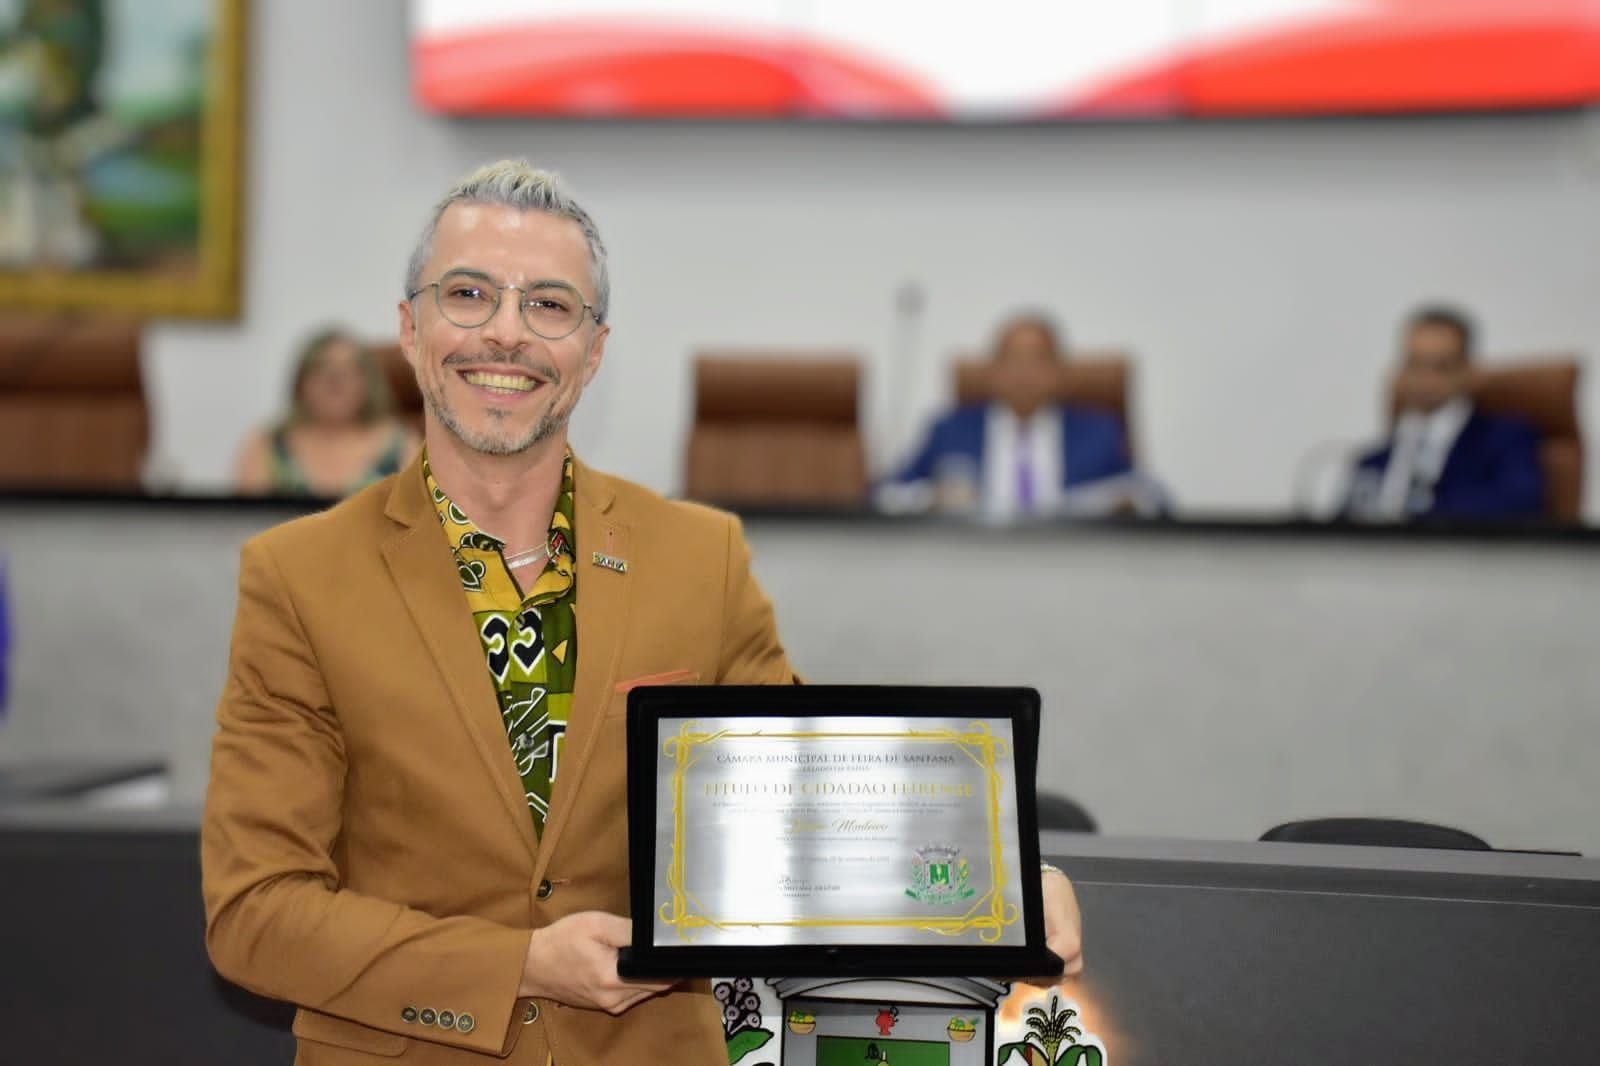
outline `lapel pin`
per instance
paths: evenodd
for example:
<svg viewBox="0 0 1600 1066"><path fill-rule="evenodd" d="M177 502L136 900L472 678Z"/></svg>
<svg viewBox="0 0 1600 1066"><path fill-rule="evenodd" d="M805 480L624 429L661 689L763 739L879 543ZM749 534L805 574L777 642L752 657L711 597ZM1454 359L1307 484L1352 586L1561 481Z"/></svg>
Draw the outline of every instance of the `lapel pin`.
<svg viewBox="0 0 1600 1066"><path fill-rule="evenodd" d="M593 564L616 572L624 575L628 570L628 561L600 552L595 552L592 557Z"/></svg>

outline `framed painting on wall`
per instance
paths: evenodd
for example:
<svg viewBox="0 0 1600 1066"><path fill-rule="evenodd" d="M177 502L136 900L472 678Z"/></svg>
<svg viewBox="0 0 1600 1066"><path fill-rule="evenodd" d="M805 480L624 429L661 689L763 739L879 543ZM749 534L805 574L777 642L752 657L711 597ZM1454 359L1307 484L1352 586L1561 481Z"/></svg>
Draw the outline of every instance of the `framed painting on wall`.
<svg viewBox="0 0 1600 1066"><path fill-rule="evenodd" d="M0 0L0 307L38 311L94 311L149 317L233 318L238 314L245 0Z"/></svg>

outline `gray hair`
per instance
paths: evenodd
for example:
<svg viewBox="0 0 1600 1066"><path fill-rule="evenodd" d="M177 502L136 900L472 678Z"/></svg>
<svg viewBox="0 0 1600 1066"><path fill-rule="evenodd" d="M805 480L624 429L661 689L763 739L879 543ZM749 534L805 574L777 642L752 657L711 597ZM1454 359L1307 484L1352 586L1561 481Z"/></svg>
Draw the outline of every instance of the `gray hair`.
<svg viewBox="0 0 1600 1066"><path fill-rule="evenodd" d="M408 298L421 286L421 273L431 254L439 220L450 206L459 202L502 205L525 211L537 211L572 220L580 226L588 247L592 280L595 290L594 316L598 325L608 320L610 289L605 245L591 216L572 196L557 173L534 168L524 160L507 159L482 166L463 178L437 203L413 250L408 263L405 292Z"/></svg>

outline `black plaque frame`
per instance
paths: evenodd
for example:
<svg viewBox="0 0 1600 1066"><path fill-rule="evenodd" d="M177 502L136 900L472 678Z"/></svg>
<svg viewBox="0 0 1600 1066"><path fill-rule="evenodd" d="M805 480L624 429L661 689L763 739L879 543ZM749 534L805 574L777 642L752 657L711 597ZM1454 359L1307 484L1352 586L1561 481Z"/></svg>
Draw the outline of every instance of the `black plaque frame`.
<svg viewBox="0 0 1600 1066"><path fill-rule="evenodd" d="M618 973L627 978L685 978L736 974L885 978L915 976L1022 978L1060 975L1064 963L1045 944L1041 878L1029 875L1039 864L1035 785L1040 701L1036 689L1018 687L820 686L668 686L637 687L628 694L627 737L630 903L633 916L633 943L619 952ZM1007 719L1011 722L1025 944L1021 946L909 946L897 944L732 946L658 945L652 942L654 929L659 725L662 721L773 716L854 718L876 716Z"/></svg>

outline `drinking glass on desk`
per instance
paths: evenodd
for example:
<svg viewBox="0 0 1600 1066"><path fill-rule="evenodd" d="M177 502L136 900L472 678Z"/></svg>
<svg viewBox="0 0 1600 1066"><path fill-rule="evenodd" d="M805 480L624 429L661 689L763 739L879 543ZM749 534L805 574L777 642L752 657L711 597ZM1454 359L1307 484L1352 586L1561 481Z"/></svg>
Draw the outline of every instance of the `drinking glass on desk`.
<svg viewBox="0 0 1600 1066"><path fill-rule="evenodd" d="M957 454L940 457L934 466L934 489L933 508L937 513L970 516L977 512L981 501L980 479L978 464L971 456Z"/></svg>

